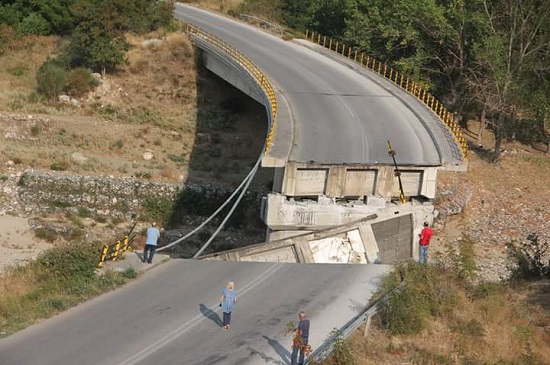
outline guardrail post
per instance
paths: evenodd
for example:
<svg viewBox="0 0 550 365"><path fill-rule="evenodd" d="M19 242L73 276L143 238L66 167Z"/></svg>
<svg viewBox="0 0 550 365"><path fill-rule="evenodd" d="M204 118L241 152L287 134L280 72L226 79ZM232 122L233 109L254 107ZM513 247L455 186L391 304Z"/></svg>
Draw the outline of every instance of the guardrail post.
<svg viewBox="0 0 550 365"><path fill-rule="evenodd" d="M117 261L120 251L121 241L117 241L115 246L115 250L113 256L113 261Z"/></svg>
<svg viewBox="0 0 550 365"><path fill-rule="evenodd" d="M357 62L357 50L355 50L354 57L354 62Z"/></svg>
<svg viewBox="0 0 550 365"><path fill-rule="evenodd" d="M386 63L385 65L384 63L384 75L382 76L386 77L387 67Z"/></svg>
<svg viewBox="0 0 550 365"><path fill-rule="evenodd" d="M308 39L309 31L310 30L306 29L305 35L306 41Z"/></svg>
<svg viewBox="0 0 550 365"><path fill-rule="evenodd" d="M319 32L318 35L317 40L317 44L321 45L320 44L321 36Z"/></svg>
<svg viewBox="0 0 550 365"><path fill-rule="evenodd" d="M339 43L340 42L336 41L335 48L335 52L338 53Z"/></svg>
<svg viewBox="0 0 550 365"><path fill-rule="evenodd" d="M325 49L326 45L326 36L323 36L323 46Z"/></svg>
<svg viewBox="0 0 550 365"><path fill-rule="evenodd" d="M340 54L345 55L344 52L345 54L345 43L342 43L342 53Z"/></svg>
<svg viewBox="0 0 550 365"><path fill-rule="evenodd" d="M360 64L363 65L364 57L364 52L362 52L361 55L360 60Z"/></svg>
<svg viewBox="0 0 550 365"><path fill-rule="evenodd" d="M100 260L97 267L102 268L106 259L108 251L109 245L104 245L102 249L101 254Z"/></svg>
<svg viewBox="0 0 550 365"><path fill-rule="evenodd" d="M329 41L329 49L332 50L332 43L333 41L332 37Z"/></svg>
<svg viewBox="0 0 550 365"><path fill-rule="evenodd" d="M368 335L371 323L373 314L371 313L370 313L367 315L364 334L364 337L367 337Z"/></svg>
<svg viewBox="0 0 550 365"><path fill-rule="evenodd" d="M378 69L377 73L380 74L381 72L381 65L382 65L380 61L378 63Z"/></svg>
<svg viewBox="0 0 550 365"><path fill-rule="evenodd" d="M348 49L348 58L352 58L351 57L352 50L350 46Z"/></svg>
<svg viewBox="0 0 550 365"><path fill-rule="evenodd" d="M367 56L366 65L365 64L366 68L369 68L370 58L370 56Z"/></svg>
<svg viewBox="0 0 550 365"><path fill-rule="evenodd" d="M123 256L125 252L127 252L130 246L129 245L129 236L127 236L129 235L125 236L123 246Z"/></svg>

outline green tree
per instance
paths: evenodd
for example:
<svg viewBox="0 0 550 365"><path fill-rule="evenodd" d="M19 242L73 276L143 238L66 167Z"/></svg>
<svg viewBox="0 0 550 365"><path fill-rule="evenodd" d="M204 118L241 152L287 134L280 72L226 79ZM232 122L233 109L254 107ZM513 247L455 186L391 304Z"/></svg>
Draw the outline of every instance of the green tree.
<svg viewBox="0 0 550 365"><path fill-rule="evenodd" d="M21 6L21 4L17 2L9 3L11 2L1 2L4 4L0 4L0 24L6 24L12 26L18 26L21 21L25 16L25 8Z"/></svg>
<svg viewBox="0 0 550 365"><path fill-rule="evenodd" d="M22 20L20 24L20 28L22 32L27 34L42 35L47 35L51 33L51 29L50 25L47 20L44 19L40 14L36 13L32 13L26 17Z"/></svg>
<svg viewBox="0 0 550 365"><path fill-rule="evenodd" d="M317 0L312 3L310 10L310 25L319 32L325 35L335 37L341 37L344 35L346 28L346 20L356 0Z"/></svg>
<svg viewBox="0 0 550 365"><path fill-rule="evenodd" d="M548 58L550 45L550 2L535 0L482 0L486 23L485 31L476 44L474 50L475 64L469 76L470 84L476 96L493 116L492 126L495 133L496 142L492 159L494 164L499 161L502 143L505 138L513 138L518 125L522 129L521 123L529 118L529 104L526 100L529 96L527 79L548 80L549 74ZM548 105L548 95L543 95L543 104Z"/></svg>
<svg viewBox="0 0 550 365"><path fill-rule="evenodd" d="M117 66L125 64L127 61L125 53L129 46L125 38L124 33L126 18L121 15L117 7L118 2L99 1L95 3L82 3L74 9L75 14L79 20L79 24L71 35L71 40L68 51L68 55L71 66L76 67L81 66L90 68L103 73L114 70Z"/></svg>
<svg viewBox="0 0 550 365"><path fill-rule="evenodd" d="M75 18L71 10L72 6L78 1L74 0L32 0L28 6L28 10L39 15L49 23L51 28L55 34L68 34L75 28Z"/></svg>
<svg viewBox="0 0 550 365"><path fill-rule="evenodd" d="M102 72L104 74L108 71L112 71L118 66L126 64L127 60L125 53L128 50L129 46L122 34L113 34L99 25L90 26L85 22L76 28L71 38L71 42L69 46L68 55L72 66L82 66L91 68L93 70Z"/></svg>
<svg viewBox="0 0 550 365"><path fill-rule="evenodd" d="M281 5L282 19L286 25L290 27L298 30L303 31L310 26L310 15L309 10L312 6L315 0L281 0Z"/></svg>

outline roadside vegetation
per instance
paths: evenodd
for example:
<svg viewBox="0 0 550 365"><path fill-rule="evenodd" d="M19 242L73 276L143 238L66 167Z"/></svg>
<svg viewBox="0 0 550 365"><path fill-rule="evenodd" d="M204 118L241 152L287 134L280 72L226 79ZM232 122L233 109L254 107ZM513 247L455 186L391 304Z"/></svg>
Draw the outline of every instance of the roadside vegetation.
<svg viewBox="0 0 550 365"><path fill-rule="evenodd" d="M467 239L461 242L458 253L450 253L446 260L426 265L419 265L414 262L404 263L398 266L393 273L387 276L380 292L391 292L388 300L375 317L367 338L363 337L364 329L360 329L349 340L337 342L335 352L322 364L333 365L399 364L549 364L550 354L550 313L548 309L548 293L542 295L550 284L550 263L539 260L533 254L549 248L549 243L536 242L532 237L520 245L515 245L510 254L514 276L509 283L490 283L480 280L476 273L473 252L474 242ZM407 283L402 288L392 291L403 280Z"/></svg>
<svg viewBox="0 0 550 365"><path fill-rule="evenodd" d="M36 259L25 265L13 267L3 274L0 283L0 337L4 337L28 326L50 317L79 303L120 286L137 276L136 270L130 269L120 273L109 271L99 276L95 272L98 263L100 244L85 244L74 240L74 243L68 243L57 246L44 252Z"/></svg>

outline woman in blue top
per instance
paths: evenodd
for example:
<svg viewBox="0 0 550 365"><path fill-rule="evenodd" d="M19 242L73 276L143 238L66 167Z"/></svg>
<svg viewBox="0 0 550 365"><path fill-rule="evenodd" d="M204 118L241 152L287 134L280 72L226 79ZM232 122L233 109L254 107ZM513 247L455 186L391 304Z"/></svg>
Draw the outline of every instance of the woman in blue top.
<svg viewBox="0 0 550 365"><path fill-rule="evenodd" d="M223 311L223 329L227 331L230 327L231 317L231 313L233 309L234 305L237 300L237 294L234 288L234 282L228 282L227 286L222 292L220 299L220 305Z"/></svg>

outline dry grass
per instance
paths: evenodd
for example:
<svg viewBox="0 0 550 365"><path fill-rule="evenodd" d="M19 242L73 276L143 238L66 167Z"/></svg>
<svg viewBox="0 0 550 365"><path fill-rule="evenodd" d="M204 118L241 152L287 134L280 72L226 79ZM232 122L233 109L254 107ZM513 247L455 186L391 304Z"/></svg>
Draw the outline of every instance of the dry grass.
<svg viewBox="0 0 550 365"><path fill-rule="evenodd" d="M452 318L433 318L428 328L417 336L390 336L376 325L372 327L368 339L362 337L363 328L354 334L350 340L354 349L354 356L358 365L390 364L493 364L497 363L510 364L548 364L550 360L550 336L543 328L536 326L537 322L549 325L550 315L529 306L520 294L525 293L525 289L508 287L483 299L470 301L464 294L460 299ZM473 320L481 327L463 325ZM482 333L477 333L480 327Z"/></svg>
<svg viewBox="0 0 550 365"><path fill-rule="evenodd" d="M58 103L46 103L32 96L35 85L35 72L43 61L56 54L60 40L52 37L35 37L14 49L0 60L0 112L18 115L17 121L0 117L0 137L2 144L0 151L0 173L6 173L5 162L16 160L18 169L30 168L49 169L60 167L76 173L112 175L116 177L130 177L147 170L153 180L180 181L181 176L197 179L219 180L215 172L193 171L193 167L212 166L212 157L202 152L207 146L198 146L195 140L197 129L213 133L219 128L226 128L218 122L224 118L222 102L234 92L210 74L201 75L195 63L194 50L188 38L183 34L158 31L140 37L129 34L128 38L131 48L128 53L129 65L118 72L107 76L97 88L86 97L80 99L81 107L73 107ZM246 126L250 120L256 121L255 110L246 115L240 115L234 129L224 132L228 141L236 138L255 141L238 154L243 161L254 160L261 147L264 123L260 121L260 128ZM237 180L247 171L235 171L225 182ZM143 153L148 149L153 150L154 158L150 161L143 160ZM72 157L77 151L87 159L77 164ZM219 162L229 166L227 152ZM197 108L203 108L201 124L197 124L199 119ZM171 156L184 156L175 160ZM200 97L198 87L201 83Z"/></svg>

